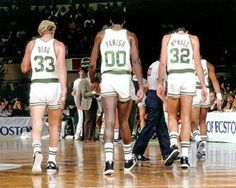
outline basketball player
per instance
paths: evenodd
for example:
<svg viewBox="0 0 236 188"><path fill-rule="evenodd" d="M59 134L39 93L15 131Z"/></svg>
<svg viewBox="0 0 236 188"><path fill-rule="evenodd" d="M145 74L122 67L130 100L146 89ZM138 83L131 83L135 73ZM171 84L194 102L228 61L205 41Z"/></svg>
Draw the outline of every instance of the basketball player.
<svg viewBox="0 0 236 188"><path fill-rule="evenodd" d="M131 56L133 68L136 74L139 86L139 89L136 96L136 100L140 102L143 97L143 90L142 75L141 62L139 57L138 42L136 35L123 28L124 22L124 12L119 9L113 9L110 20L112 25L111 28L106 29L97 33L91 55L90 60L90 68L89 72L90 78L93 81L96 68L96 62L100 51L102 56L101 69L102 78L101 83L101 91L102 101L105 117L104 145L105 155L105 166L104 175L110 175L114 173L113 164L114 166L114 159L113 155L114 149L113 143L114 133L114 127L116 107L118 111L118 117L124 150L124 170L127 171L131 170L135 165L137 160L135 156L132 156L132 151L131 134L128 122L128 120L131 108L131 73L132 69L130 59Z"/></svg>
<svg viewBox="0 0 236 188"><path fill-rule="evenodd" d="M65 47L63 43L53 38L56 30L56 25L52 22L48 20L44 20L39 24L38 31L40 37L29 42L26 47L21 67L22 72L25 73L32 70L31 82L32 81L30 92L30 102L32 121L32 136L33 158L33 162L32 173L38 174L42 172L41 165L43 158L41 147L41 134L43 126L43 118L47 107L50 134L49 141L49 155L47 163L47 173L57 173L58 169L56 162L56 154L58 149L59 133L59 127L61 126L62 112L65 100L67 89L66 83L67 81L67 75L65 63Z"/></svg>
<svg viewBox="0 0 236 188"><path fill-rule="evenodd" d="M163 37L162 42L160 62L159 68L158 77L157 93L160 98L164 98L164 76L167 68L167 102L169 131L171 152L180 150L177 146L178 128L177 117L179 108L180 106L180 112L182 125L181 130L180 136L181 144L181 168L189 168L188 155L190 144L191 123L191 119L190 117L191 113L192 99L195 94L195 69L196 71L202 86L202 99L205 100L207 93L202 66L201 65L200 56L199 41L197 36L191 35L183 28L177 28L172 34L168 34Z"/></svg>
<svg viewBox="0 0 236 188"><path fill-rule="evenodd" d="M209 83L209 78L211 81L214 89L216 93L217 98L216 102L218 110L219 108L220 110L222 103L222 95L220 91L220 86L215 74L215 70L213 65L206 61L206 60L202 59L201 62L203 69L205 77L205 82L207 89L208 93L207 100L205 101L201 101L201 85L198 78L196 80L196 88L197 94L193 99L191 118L191 127L194 138L196 142L197 150L197 158L204 158L205 156L205 149L207 138L207 131L206 122L207 112L208 112L211 105L210 101L209 92L210 94ZM198 125L199 124L200 131L199 132Z"/></svg>

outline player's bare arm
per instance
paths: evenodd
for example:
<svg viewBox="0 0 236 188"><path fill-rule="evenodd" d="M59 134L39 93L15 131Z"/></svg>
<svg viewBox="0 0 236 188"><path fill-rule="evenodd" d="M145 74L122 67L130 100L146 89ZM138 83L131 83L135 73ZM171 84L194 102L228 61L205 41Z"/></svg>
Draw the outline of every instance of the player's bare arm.
<svg viewBox="0 0 236 188"><path fill-rule="evenodd" d="M215 74L215 70L214 66L210 63L209 62L207 63L208 69L208 74L213 86L215 93L216 91L217 98L216 102L217 104L217 108L220 109L221 109L222 103L222 95L220 90L220 86Z"/></svg>
<svg viewBox="0 0 236 188"><path fill-rule="evenodd" d="M137 101L141 101L143 97L144 93L143 78L142 70L141 61L139 57L138 42L138 40L135 34L131 32L128 32L128 37L131 45L130 54L131 52L132 65L135 72L135 74L137 78L139 86L139 89L136 96L137 96Z"/></svg>
<svg viewBox="0 0 236 188"><path fill-rule="evenodd" d="M166 73L167 59L167 48L168 42L170 38L170 35L165 35L162 40L161 50L160 61L158 72L158 80L157 84L158 82L157 89L157 95L162 99L166 98L165 97L164 84L164 78Z"/></svg>
<svg viewBox="0 0 236 188"><path fill-rule="evenodd" d="M56 54L57 58L59 79L61 86L61 94L59 100L60 103L64 103L66 97L67 89L67 84L66 86L67 80L67 72L65 62L65 47L63 43L56 40L55 43Z"/></svg>
<svg viewBox="0 0 236 188"><path fill-rule="evenodd" d="M193 55L195 67L196 72L202 87L202 99L203 101L206 100L207 96L207 92L206 85L204 79L204 74L203 69L201 64L200 47L199 41L198 37L194 35L190 35L193 48Z"/></svg>
<svg viewBox="0 0 236 188"><path fill-rule="evenodd" d="M220 93L220 86L215 74L215 69L213 65L208 62L208 71L209 77L211 81L213 86L216 93Z"/></svg>
<svg viewBox="0 0 236 188"><path fill-rule="evenodd" d="M31 71L31 60L30 62L31 52L35 42L35 40L33 40L29 42L26 47L25 50L24 56L21 64L21 70L23 73L27 73L30 69Z"/></svg>
<svg viewBox="0 0 236 188"><path fill-rule="evenodd" d="M89 76L91 81L95 80L94 79L94 77L96 70L96 66L97 60L99 56L100 50L100 44L102 39L104 35L104 31L99 31L101 32L98 32L96 36L94 41L94 45L91 53L89 65Z"/></svg>

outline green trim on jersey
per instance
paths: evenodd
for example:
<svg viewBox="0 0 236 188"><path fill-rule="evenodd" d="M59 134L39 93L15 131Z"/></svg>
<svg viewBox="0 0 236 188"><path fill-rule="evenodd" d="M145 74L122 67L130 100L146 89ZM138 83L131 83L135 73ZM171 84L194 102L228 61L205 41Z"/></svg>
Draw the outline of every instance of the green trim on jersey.
<svg viewBox="0 0 236 188"><path fill-rule="evenodd" d="M131 72L126 70L106 70L108 71L104 71L102 74L106 73L113 74L121 75L126 74L131 74Z"/></svg>
<svg viewBox="0 0 236 188"><path fill-rule="evenodd" d="M193 69L182 69L178 70L172 70L168 71L168 75L174 73L180 74L183 73L195 73L195 70Z"/></svg>
<svg viewBox="0 0 236 188"><path fill-rule="evenodd" d="M59 81L59 79L57 78L47 78L43 79L34 79L33 78L32 83L58 83Z"/></svg>

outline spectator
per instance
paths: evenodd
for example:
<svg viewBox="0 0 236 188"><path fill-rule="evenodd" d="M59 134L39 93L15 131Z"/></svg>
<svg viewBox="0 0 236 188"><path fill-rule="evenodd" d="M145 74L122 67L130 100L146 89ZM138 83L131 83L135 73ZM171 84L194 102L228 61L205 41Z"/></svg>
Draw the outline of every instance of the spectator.
<svg viewBox="0 0 236 188"><path fill-rule="evenodd" d="M216 111L218 110L217 106L217 102L216 93L215 91L211 91L209 95L210 101L211 106L210 107L209 112Z"/></svg>
<svg viewBox="0 0 236 188"><path fill-rule="evenodd" d="M5 101L0 101L0 117L6 117L9 115L7 113Z"/></svg>
<svg viewBox="0 0 236 188"><path fill-rule="evenodd" d="M24 105L21 101L17 100L17 102L16 100L13 106L11 116L27 116L27 112L24 107Z"/></svg>
<svg viewBox="0 0 236 188"><path fill-rule="evenodd" d="M230 91L227 96L226 100L226 104L224 108L223 107L223 111L227 112L230 111L236 111L236 106L235 93L232 91Z"/></svg>

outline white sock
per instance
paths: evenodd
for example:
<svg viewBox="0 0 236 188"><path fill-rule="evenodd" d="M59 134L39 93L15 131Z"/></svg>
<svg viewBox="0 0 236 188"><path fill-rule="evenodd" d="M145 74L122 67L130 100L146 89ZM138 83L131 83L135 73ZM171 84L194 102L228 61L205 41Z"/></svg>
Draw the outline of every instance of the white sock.
<svg viewBox="0 0 236 188"><path fill-rule="evenodd" d="M123 144L124 152L124 158L125 160L129 160L132 159L132 143L129 144L125 145L127 144Z"/></svg>
<svg viewBox="0 0 236 188"><path fill-rule="evenodd" d="M56 155L58 148L59 147L49 147L49 154L48 161L51 161L55 163L56 165Z"/></svg>
<svg viewBox="0 0 236 188"><path fill-rule="evenodd" d="M171 132L169 133L170 141L170 146L177 145L178 145L178 138L177 140L178 136L178 133L176 132Z"/></svg>
<svg viewBox="0 0 236 188"><path fill-rule="evenodd" d="M104 144L105 156L105 161L113 161L114 146L113 143L106 143Z"/></svg>
<svg viewBox="0 0 236 188"><path fill-rule="evenodd" d="M32 142L33 154L33 155L37 152L41 152L41 141L40 140L36 140Z"/></svg>
<svg viewBox="0 0 236 188"><path fill-rule="evenodd" d="M188 157L189 156L189 152L190 142L188 141L182 141L181 144L181 152L183 157Z"/></svg>
<svg viewBox="0 0 236 188"><path fill-rule="evenodd" d="M196 142L198 142L202 140L200 134L199 130L195 130L194 132L193 130L193 135Z"/></svg>

